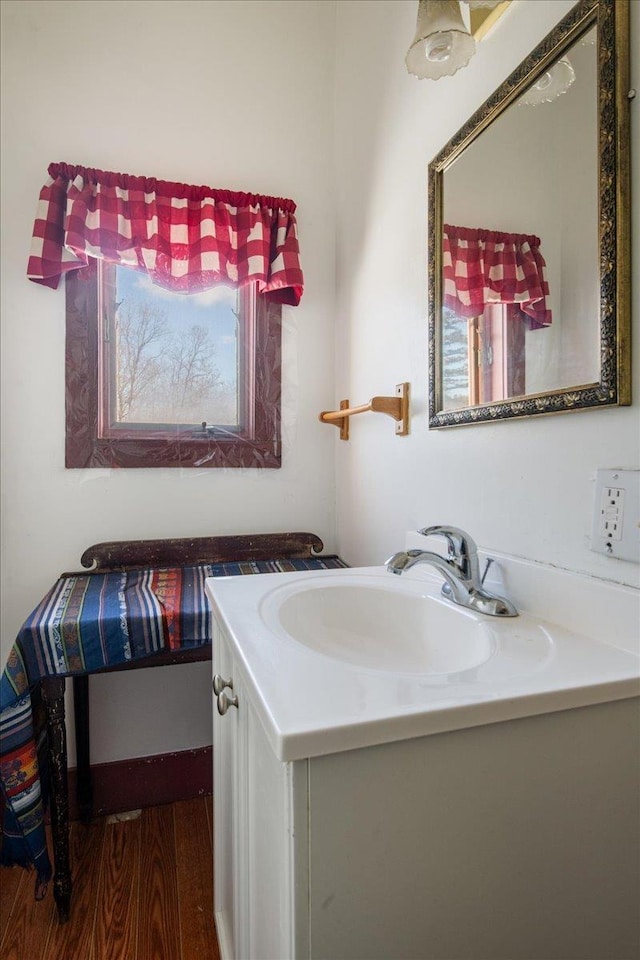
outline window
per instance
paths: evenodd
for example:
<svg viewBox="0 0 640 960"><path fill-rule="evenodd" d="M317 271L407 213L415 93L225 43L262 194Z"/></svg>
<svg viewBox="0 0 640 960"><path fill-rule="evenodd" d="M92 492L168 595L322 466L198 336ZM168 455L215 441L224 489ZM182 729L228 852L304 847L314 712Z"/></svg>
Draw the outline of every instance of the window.
<svg viewBox="0 0 640 960"><path fill-rule="evenodd" d="M514 305L498 303L486 305L483 315L471 320L469 329L471 362L469 405L479 405L521 396L525 393L525 375L526 319Z"/></svg>
<svg viewBox="0 0 640 960"><path fill-rule="evenodd" d="M258 295L254 284L235 290L222 285L197 295L176 294L151 284L146 273L92 259L88 268L70 272L66 279L66 467L279 467L281 462L280 415L281 307Z"/></svg>
<svg viewBox="0 0 640 960"><path fill-rule="evenodd" d="M442 343L443 385L443 409L455 410L521 396L526 392L525 379L526 319L515 304L494 303L486 306L483 314L472 318L461 317L449 307L443 307Z"/></svg>

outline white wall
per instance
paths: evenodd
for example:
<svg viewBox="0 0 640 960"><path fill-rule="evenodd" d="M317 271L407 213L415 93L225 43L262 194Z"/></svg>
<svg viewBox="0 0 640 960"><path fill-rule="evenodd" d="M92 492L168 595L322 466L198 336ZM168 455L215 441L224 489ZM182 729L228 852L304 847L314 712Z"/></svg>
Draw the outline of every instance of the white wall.
<svg viewBox="0 0 640 960"><path fill-rule="evenodd" d="M341 554L352 563L378 563L404 544L405 530L440 522L465 527L482 546L622 582L638 583L638 565L602 557L589 550L595 469L602 466L636 467L640 466L638 402L640 398L640 366L636 360L633 384L634 406L431 431L427 429L426 183L428 163L467 119L572 6L570 0L516 0L464 70L438 81L420 81L408 75L402 62L415 30L416 3L411 0L344 0L337 5L336 91L337 273L337 399L345 397L358 404L373 395L392 391L397 381L410 380L413 394L411 436L397 439L385 418L364 415L352 423L350 442L337 442L338 543ZM633 106L634 183L640 183L639 100ZM640 48L640 3L632 6L632 52ZM635 237L640 236L640 192L633 195L632 219ZM633 292L635 344L639 342L638 284ZM634 57L632 85L640 89L640 58ZM635 244L632 274L640 277L640 246Z"/></svg>
<svg viewBox="0 0 640 960"><path fill-rule="evenodd" d="M334 548L333 435L316 418L333 394L334 221L331 168L334 5L319 0L291 3L284 0L198 0L127 2L120 0L9 0L3 7L3 134L2 379L3 401L2 496L2 664L23 620L62 570L76 569L85 546L103 540L310 529L322 537L327 550ZM55 292L27 281L25 273L35 209L49 162L57 160L199 184L290 197L297 201L301 254L307 289L299 308L284 308L283 467L279 470L157 470L64 470L64 286ZM208 664L92 679L95 762L210 743L211 703Z"/></svg>

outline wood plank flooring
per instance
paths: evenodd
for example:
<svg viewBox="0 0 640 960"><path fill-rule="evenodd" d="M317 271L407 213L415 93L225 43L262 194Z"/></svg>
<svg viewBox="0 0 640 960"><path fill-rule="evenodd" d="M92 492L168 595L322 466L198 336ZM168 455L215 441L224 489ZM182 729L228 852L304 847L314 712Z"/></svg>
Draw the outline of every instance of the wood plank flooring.
<svg viewBox="0 0 640 960"><path fill-rule="evenodd" d="M59 926L51 888L43 902L33 901L34 875L18 867L0 870L0 957L4 960L220 960L213 918L212 798L201 798L143 810L138 819L108 824L105 817L88 826L72 822L70 838L74 889L70 922Z"/></svg>

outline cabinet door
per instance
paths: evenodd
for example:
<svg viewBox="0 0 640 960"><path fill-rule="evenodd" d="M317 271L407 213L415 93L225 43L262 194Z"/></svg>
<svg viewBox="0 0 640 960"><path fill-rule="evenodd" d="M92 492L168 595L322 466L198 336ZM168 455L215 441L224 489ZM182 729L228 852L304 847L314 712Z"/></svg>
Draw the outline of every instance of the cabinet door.
<svg viewBox="0 0 640 960"><path fill-rule="evenodd" d="M214 868L216 926L223 960L305 960L309 956L308 933L308 842L307 761L285 764L276 757L267 738L259 716L248 695L241 668L232 655L227 639L221 631L217 631L214 642L214 671L234 684L227 694L238 698L238 707L230 707L224 716L220 716L214 703Z"/></svg>
<svg viewBox="0 0 640 960"><path fill-rule="evenodd" d="M285 763L277 759L267 738L259 716L251 703L247 701L242 719L246 733L246 797L248 873L247 888L249 910L247 951L242 955L253 960L302 960L308 957L308 871L307 846L308 824L307 789L307 762Z"/></svg>
<svg viewBox="0 0 640 960"><path fill-rule="evenodd" d="M243 829L240 824L241 812L238 808L238 774L239 712L235 707L230 707L224 717L219 714L217 708L217 698L214 691L213 726L213 758L214 776L213 791L214 813L214 903L216 926L223 960L230 960L242 956L238 936L241 923L241 909L242 897L240 883L243 872L241 865L242 852L240 848ZM233 677L233 660L224 634L216 627L213 648L213 673L233 682L233 688L224 690L228 696L237 695L236 681Z"/></svg>

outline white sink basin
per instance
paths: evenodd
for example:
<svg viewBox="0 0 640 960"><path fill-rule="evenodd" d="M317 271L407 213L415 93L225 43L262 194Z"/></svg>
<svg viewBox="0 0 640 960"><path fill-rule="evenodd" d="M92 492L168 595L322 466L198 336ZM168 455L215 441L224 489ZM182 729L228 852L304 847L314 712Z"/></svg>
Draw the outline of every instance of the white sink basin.
<svg viewBox="0 0 640 960"><path fill-rule="evenodd" d="M433 675L456 673L476 667L490 659L496 647L491 629L483 617L428 594L405 591L390 575L388 582L379 577L372 583L362 583L362 578L342 576L341 582L326 583L311 580L308 584L298 583L296 590L275 591L268 613L270 621L276 620L289 637L319 653L361 667L396 672Z"/></svg>
<svg viewBox="0 0 640 960"><path fill-rule="evenodd" d="M520 601L520 617L492 618L454 605L440 596L440 577L394 576L381 567L227 577L208 578L206 586L214 614L214 638L221 629L231 644L234 662L230 665L241 698L243 684L249 684L255 694L255 706L276 755L283 760L296 760L344 750L638 696L638 655L617 649L572 628L532 616ZM627 612L617 621L620 634L637 634L637 594L619 587L606 589L586 577L574 591L573 579L553 569L539 582L539 565L530 565L525 572L536 583L542 606L551 607L558 592L572 600L571 610L589 611L589 621L594 620L599 604L589 606L594 593L604 602L610 619L619 607Z"/></svg>

